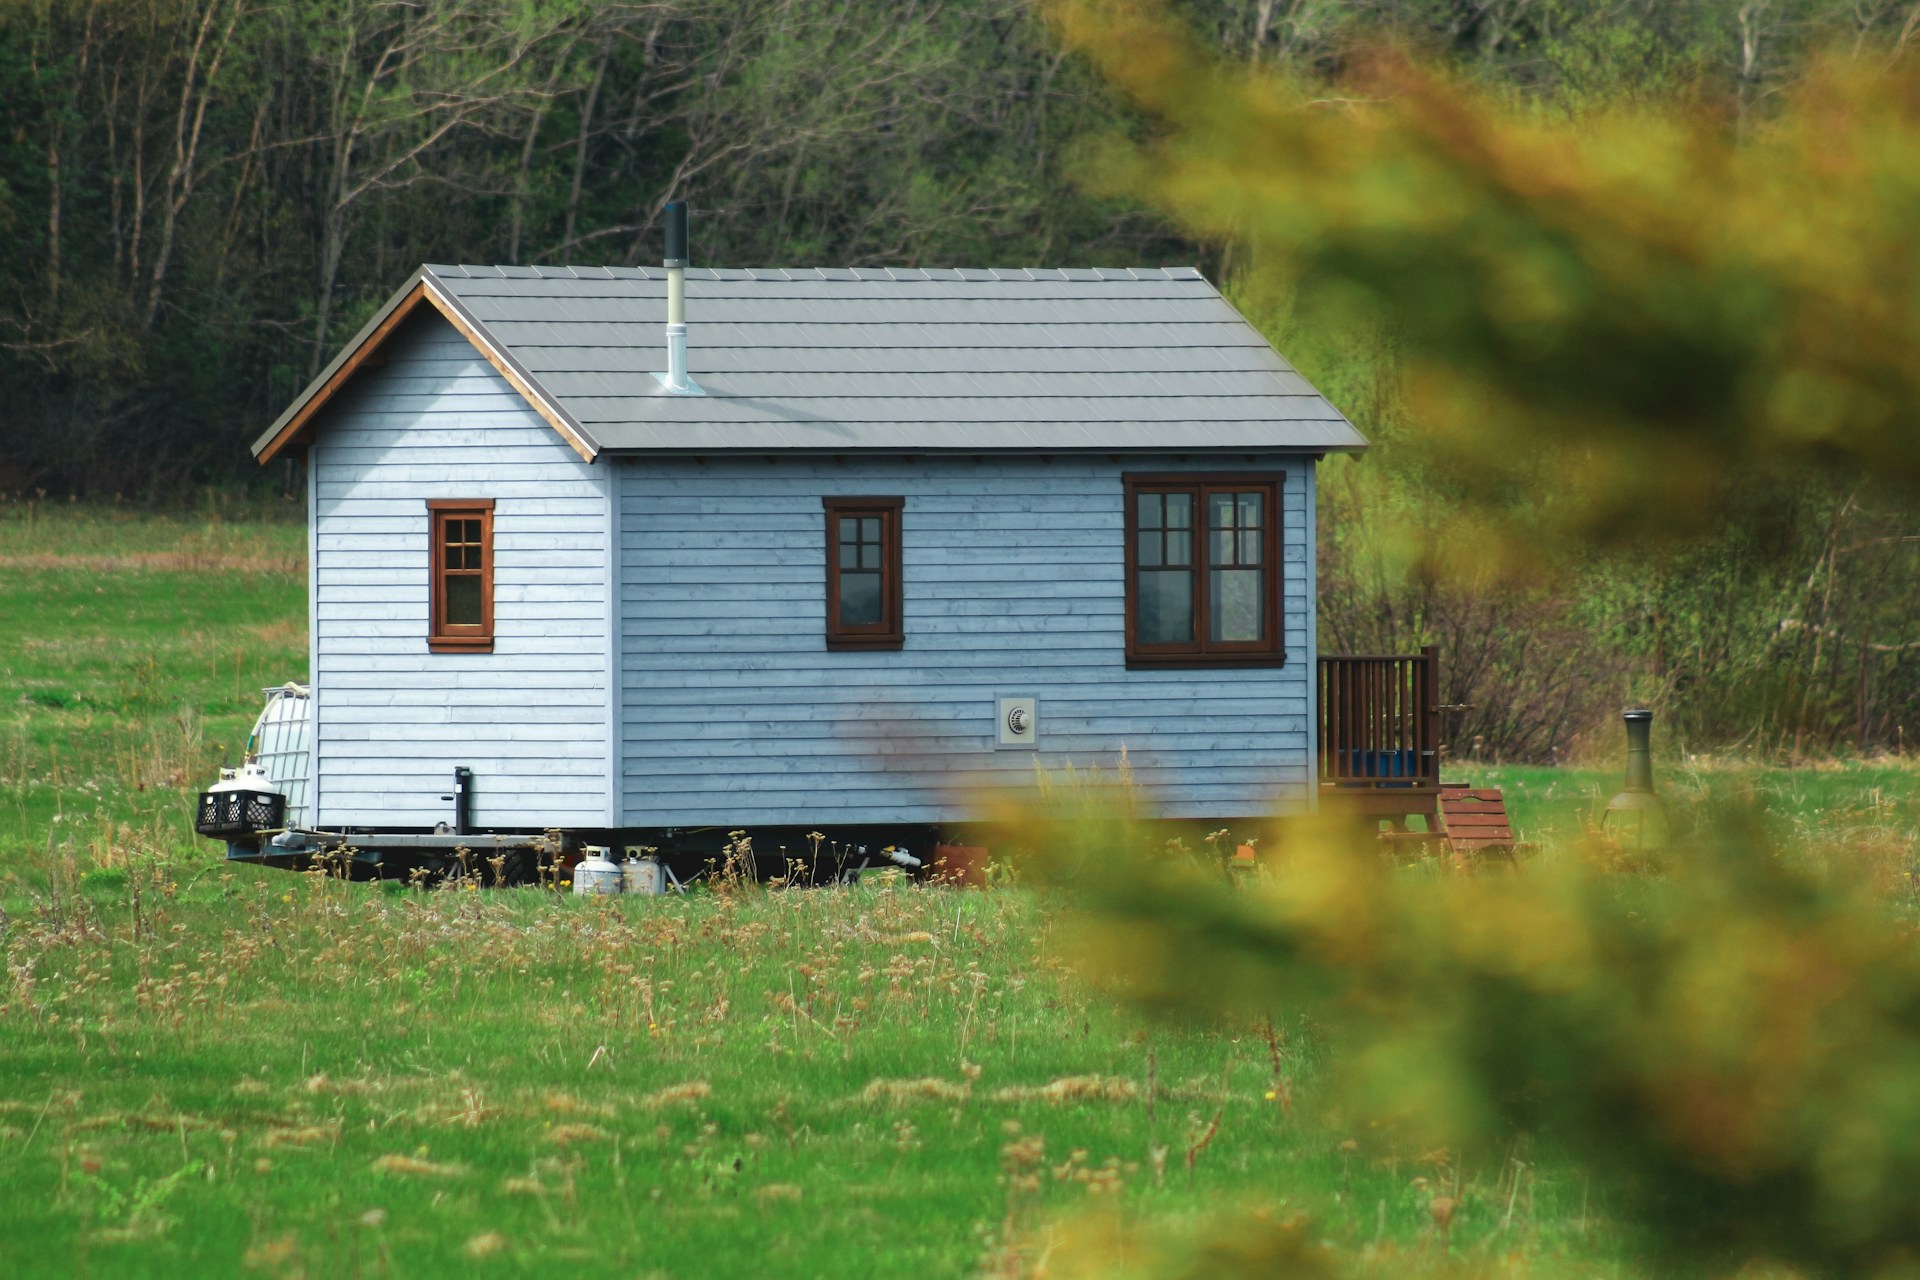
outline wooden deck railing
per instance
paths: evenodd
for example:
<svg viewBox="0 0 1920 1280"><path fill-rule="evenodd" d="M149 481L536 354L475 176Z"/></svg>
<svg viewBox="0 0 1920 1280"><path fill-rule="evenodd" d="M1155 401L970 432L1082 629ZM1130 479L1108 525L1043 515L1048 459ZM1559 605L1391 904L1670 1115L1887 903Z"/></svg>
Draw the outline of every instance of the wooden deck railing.
<svg viewBox="0 0 1920 1280"><path fill-rule="evenodd" d="M1430 645L1416 655L1360 656L1322 656L1318 665L1318 744L1320 780L1323 786L1437 790L1439 785L1439 726L1436 647Z"/></svg>

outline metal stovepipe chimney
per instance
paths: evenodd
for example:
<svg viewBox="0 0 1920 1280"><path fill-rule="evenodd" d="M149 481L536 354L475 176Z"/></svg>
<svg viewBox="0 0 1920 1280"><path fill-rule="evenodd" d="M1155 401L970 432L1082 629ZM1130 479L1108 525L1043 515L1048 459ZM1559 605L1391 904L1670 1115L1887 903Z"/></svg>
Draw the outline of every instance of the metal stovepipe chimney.
<svg viewBox="0 0 1920 1280"><path fill-rule="evenodd" d="M667 348L667 372L660 377L666 391L675 394L702 394L701 389L689 379L687 357L687 330L685 308L685 270L690 258L688 208L685 201L673 201L664 206L665 232L665 250L663 264L667 272L667 322L665 328Z"/></svg>

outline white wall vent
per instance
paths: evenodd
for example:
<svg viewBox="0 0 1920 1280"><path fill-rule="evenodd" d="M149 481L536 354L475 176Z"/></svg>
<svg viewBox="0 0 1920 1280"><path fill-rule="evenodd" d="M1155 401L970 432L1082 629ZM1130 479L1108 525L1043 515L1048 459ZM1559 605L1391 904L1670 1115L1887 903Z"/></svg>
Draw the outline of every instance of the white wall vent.
<svg viewBox="0 0 1920 1280"><path fill-rule="evenodd" d="M998 697L996 705L997 737L996 744L997 748L1033 749L1037 741L1037 699L1031 696Z"/></svg>

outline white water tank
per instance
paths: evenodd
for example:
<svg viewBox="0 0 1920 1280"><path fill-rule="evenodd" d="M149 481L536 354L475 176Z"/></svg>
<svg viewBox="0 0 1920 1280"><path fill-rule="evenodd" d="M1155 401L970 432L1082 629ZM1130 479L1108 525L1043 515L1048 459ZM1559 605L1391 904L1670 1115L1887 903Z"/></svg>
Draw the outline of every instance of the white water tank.
<svg viewBox="0 0 1920 1280"><path fill-rule="evenodd" d="M247 745L246 762L255 767L286 798L285 825L291 828L311 825L311 761L312 749L311 692L308 687L291 682L263 691L268 700L256 721Z"/></svg>

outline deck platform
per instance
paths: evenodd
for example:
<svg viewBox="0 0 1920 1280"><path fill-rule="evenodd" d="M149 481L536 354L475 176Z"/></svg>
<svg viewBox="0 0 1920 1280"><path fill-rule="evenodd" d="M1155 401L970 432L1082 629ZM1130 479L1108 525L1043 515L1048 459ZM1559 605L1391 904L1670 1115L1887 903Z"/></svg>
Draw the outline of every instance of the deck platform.
<svg viewBox="0 0 1920 1280"><path fill-rule="evenodd" d="M1437 646L1425 646L1418 654L1324 656L1319 659L1317 707L1319 796L1322 810L1364 817L1391 818L1399 828L1409 816L1425 816L1429 829L1435 829L1442 789L1439 776L1439 660Z"/></svg>

